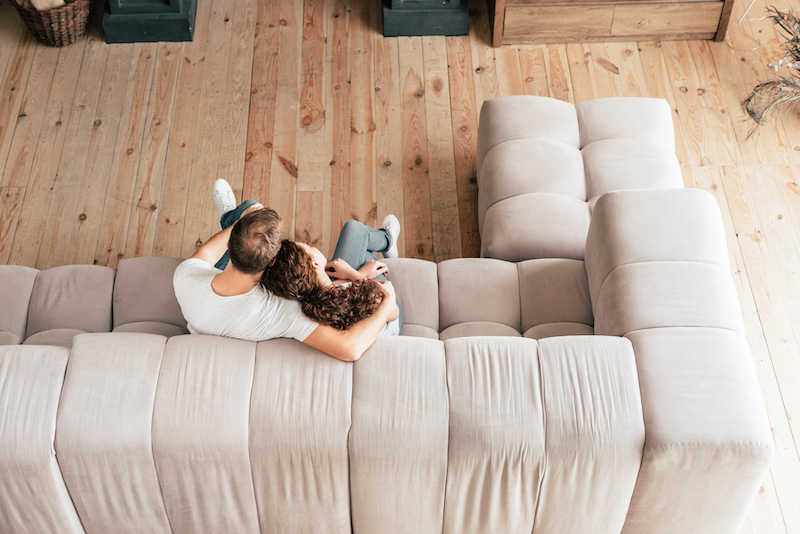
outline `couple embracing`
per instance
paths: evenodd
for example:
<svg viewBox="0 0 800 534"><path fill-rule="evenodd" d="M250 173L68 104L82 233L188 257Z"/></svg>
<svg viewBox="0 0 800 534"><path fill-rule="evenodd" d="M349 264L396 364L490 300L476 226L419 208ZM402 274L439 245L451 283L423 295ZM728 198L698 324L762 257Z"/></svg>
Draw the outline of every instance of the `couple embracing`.
<svg viewBox="0 0 800 534"><path fill-rule="evenodd" d="M314 246L282 239L282 220L277 212L249 199L237 206L233 191L224 179L214 183L212 198L220 218L221 231L213 236L176 269L173 279L175 293L191 332L258 341L281 337L294 338L333 357L346 361L355 361L369 348L378 335L399 335L402 328L402 316L392 284L386 279L387 265L377 260L376 251L387 257L396 257L400 225L396 217L388 215L377 230L356 221L348 221L342 229L332 261L328 261Z"/></svg>

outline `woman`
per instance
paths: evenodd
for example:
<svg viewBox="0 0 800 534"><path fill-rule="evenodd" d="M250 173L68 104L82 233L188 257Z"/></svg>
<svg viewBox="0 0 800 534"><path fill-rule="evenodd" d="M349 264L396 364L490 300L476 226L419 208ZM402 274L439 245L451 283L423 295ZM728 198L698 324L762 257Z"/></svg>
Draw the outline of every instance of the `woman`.
<svg viewBox="0 0 800 534"><path fill-rule="evenodd" d="M265 271L261 281L262 285L277 296L300 301L305 314L316 321L343 330L372 314L381 302L383 294L377 284L386 278L388 271L386 264L377 260L376 252L382 252L385 257L397 257L397 237L400 232L399 220L393 215L388 215L379 229L373 229L357 221L348 221L342 229L332 261L328 262L318 249L306 244L284 240L275 260ZM380 335L399 335L402 329L402 311L398 309L384 328Z"/></svg>

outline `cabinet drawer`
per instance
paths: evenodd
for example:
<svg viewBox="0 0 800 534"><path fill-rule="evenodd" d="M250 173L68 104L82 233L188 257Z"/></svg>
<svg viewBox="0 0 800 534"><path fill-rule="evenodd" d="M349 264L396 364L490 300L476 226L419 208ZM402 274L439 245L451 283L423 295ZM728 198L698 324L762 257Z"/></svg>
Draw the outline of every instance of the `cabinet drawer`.
<svg viewBox="0 0 800 534"><path fill-rule="evenodd" d="M706 33L713 34L717 31L724 2L718 1L703 2L664 3L644 4L617 4L615 8L611 31L612 35L621 36L628 35L633 36L666 33Z"/></svg>
<svg viewBox="0 0 800 534"><path fill-rule="evenodd" d="M549 5L537 6L528 5L524 6L506 6L504 33L504 40L509 43L540 42L563 42L580 41L586 38L601 38L610 36L614 13L614 5Z"/></svg>
<svg viewBox="0 0 800 534"><path fill-rule="evenodd" d="M587 41L651 39L655 40L664 38L681 39L713 39L720 24L724 1L641 2L620 0L616 3L610 2L585 3L593 0L583 0L579 3L562 3L554 2L540 3L506 5L503 29L503 42L510 44L583 42Z"/></svg>

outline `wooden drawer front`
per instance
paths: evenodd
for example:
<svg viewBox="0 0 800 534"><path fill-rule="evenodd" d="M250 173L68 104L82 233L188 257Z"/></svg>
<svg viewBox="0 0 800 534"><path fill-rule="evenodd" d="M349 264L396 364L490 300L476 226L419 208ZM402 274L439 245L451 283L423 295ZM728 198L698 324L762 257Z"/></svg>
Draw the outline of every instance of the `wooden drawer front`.
<svg viewBox="0 0 800 534"><path fill-rule="evenodd" d="M656 2L646 3L622 1L616 4L566 4L512 5L506 7L502 42L509 44L538 43L558 43L625 39L640 37L651 39L672 38L713 38L717 30L724 5L722 1Z"/></svg>
<svg viewBox="0 0 800 534"><path fill-rule="evenodd" d="M633 36L666 33L715 33L718 27L724 2L718 1L709 2L671 3L637 4L620 4L615 7L611 34L617 36L629 35Z"/></svg>
<svg viewBox="0 0 800 534"><path fill-rule="evenodd" d="M507 6L505 16L504 41L509 43L524 42L563 42L580 41L583 37L598 38L610 35L614 12L614 5L569 5L552 5L548 6Z"/></svg>

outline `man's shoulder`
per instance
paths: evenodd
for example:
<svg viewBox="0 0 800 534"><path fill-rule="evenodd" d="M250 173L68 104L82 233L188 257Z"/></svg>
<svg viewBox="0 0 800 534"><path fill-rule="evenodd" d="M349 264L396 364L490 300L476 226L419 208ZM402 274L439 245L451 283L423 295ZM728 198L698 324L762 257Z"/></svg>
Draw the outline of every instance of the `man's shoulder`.
<svg viewBox="0 0 800 534"><path fill-rule="evenodd" d="M173 277L173 285L177 293L184 289L188 290L198 284L209 284L214 277L221 272L213 266L202 260L195 258L190 258L180 263L176 268Z"/></svg>

